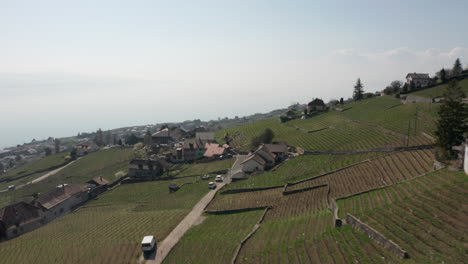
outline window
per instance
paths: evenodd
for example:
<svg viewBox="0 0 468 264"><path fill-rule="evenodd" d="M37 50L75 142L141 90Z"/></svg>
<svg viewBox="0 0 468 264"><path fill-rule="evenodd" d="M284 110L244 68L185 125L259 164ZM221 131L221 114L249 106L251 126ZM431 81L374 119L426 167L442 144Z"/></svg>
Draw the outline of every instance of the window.
<svg viewBox="0 0 468 264"><path fill-rule="evenodd" d="M141 164L139 164L138 167L138 169L142 170L143 169L143 165Z"/></svg>

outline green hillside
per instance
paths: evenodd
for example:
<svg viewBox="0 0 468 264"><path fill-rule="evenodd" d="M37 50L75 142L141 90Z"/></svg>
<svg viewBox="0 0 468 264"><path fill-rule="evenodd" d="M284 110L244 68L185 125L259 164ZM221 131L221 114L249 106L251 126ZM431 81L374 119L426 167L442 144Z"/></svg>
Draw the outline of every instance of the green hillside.
<svg viewBox="0 0 468 264"><path fill-rule="evenodd" d="M267 128L272 129L275 135L274 141L284 141L291 145L297 146L309 150L321 151L330 150L361 150L389 146L400 146L406 143L402 138L410 132L411 144L422 144L420 137L422 132L433 134L435 127L435 118L438 107L425 104L402 104L399 100L389 96L383 96L345 105L348 110L341 112L333 111L303 120L298 119L285 123L279 123L277 118L226 129L216 133L219 142L223 141L222 137L227 133L233 138L233 145L240 150L249 151L251 139L259 135ZM419 113L416 119L416 112ZM321 130L316 132L313 130Z"/></svg>
<svg viewBox="0 0 468 264"><path fill-rule="evenodd" d="M423 97L432 98L439 97L443 96L443 94L447 86L447 84L443 84L435 87L411 93L409 94ZM459 83L462 88L462 89L468 96L468 79L464 79L459 82Z"/></svg>
<svg viewBox="0 0 468 264"><path fill-rule="evenodd" d="M162 240L183 218L197 202L208 190L204 181L200 181L183 187L175 193L169 195L168 186L172 182L181 185L188 182L193 182L194 178L189 178L171 181L155 182L123 185L103 195L98 199L87 204L77 211L50 223L46 226L12 240L0 243L0 263L135 263L138 259L140 252L140 241L143 236L151 234Z"/></svg>
<svg viewBox="0 0 468 264"><path fill-rule="evenodd" d="M56 174L36 184L30 184L16 190L3 193L0 193L0 206L2 207L21 198L29 197L33 194L47 191L62 183L84 183L90 179L98 176L102 176L110 181L116 180L115 173L119 171L127 171L127 162L131 159L133 152L131 148L113 148L111 149L103 150L90 154L79 159L75 162Z"/></svg>

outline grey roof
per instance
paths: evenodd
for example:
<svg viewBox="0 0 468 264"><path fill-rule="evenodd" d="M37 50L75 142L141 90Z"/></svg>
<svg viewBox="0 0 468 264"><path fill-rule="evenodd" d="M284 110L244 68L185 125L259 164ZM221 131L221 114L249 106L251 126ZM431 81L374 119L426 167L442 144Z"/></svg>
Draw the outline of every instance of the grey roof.
<svg viewBox="0 0 468 264"><path fill-rule="evenodd" d="M425 73L408 73L406 77L407 78L411 77L413 79L430 79L429 74Z"/></svg>

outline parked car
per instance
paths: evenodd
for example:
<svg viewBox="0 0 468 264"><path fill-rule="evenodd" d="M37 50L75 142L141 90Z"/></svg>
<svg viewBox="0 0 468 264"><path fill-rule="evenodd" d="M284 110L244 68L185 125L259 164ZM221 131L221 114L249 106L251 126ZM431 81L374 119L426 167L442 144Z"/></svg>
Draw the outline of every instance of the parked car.
<svg viewBox="0 0 468 264"><path fill-rule="evenodd" d="M216 182L222 182L223 180L222 176L221 175L217 175L215 179Z"/></svg>
<svg viewBox="0 0 468 264"><path fill-rule="evenodd" d="M202 176L202 180L207 180L211 177L209 176L211 175L207 174Z"/></svg>
<svg viewBox="0 0 468 264"><path fill-rule="evenodd" d="M150 252L155 250L156 248L156 240L154 236L145 236L142 241L141 244L143 253L144 252Z"/></svg>
<svg viewBox="0 0 468 264"><path fill-rule="evenodd" d="M8 186L8 188L9 192L11 190L15 190L16 188L16 186L15 185L12 185Z"/></svg>
<svg viewBox="0 0 468 264"><path fill-rule="evenodd" d="M208 185L209 189L216 189L217 186L215 182L209 182Z"/></svg>

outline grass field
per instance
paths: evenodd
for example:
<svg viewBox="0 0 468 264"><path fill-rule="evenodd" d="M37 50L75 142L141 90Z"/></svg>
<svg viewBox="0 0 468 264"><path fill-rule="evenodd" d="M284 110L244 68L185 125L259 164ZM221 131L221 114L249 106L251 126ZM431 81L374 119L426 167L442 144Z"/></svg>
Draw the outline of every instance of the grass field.
<svg viewBox="0 0 468 264"><path fill-rule="evenodd" d="M234 158L232 159L216 160L216 161L200 163L186 164L184 164L176 171L170 173L175 176L178 177L197 175L205 175L205 174L213 172L227 169L231 168L233 163L234 163L235 159Z"/></svg>
<svg viewBox="0 0 468 264"><path fill-rule="evenodd" d="M22 197L28 197L35 193L43 192L47 191L56 186L63 183L84 183L90 179L98 176L102 176L112 182L116 179L115 173L121 170L126 171L128 162L132 156L132 148L114 148L106 150L102 150L83 157L78 160L58 173L36 184L29 184L22 188L13 191L9 191L4 193L0 193L0 208Z"/></svg>
<svg viewBox="0 0 468 264"><path fill-rule="evenodd" d="M48 171L37 173L35 172L46 170L51 167L57 166L65 163L65 158L69 153L59 153L52 155L43 157L38 160L34 161L23 166L22 167L13 169L0 176L0 179L9 178L15 178L30 174L29 176L13 181L6 182L0 183L0 190L5 188L10 185L17 185L25 183L30 181L46 173Z"/></svg>
<svg viewBox="0 0 468 264"><path fill-rule="evenodd" d="M192 178L170 181L152 182L122 185L91 202L77 211L64 217L54 221L46 226L12 240L0 243L0 263L136 263L141 250L139 244L144 235L155 235L160 242L183 218L207 191L206 182L199 181L193 184L185 185L175 193L169 195L168 188L169 183L176 183L180 185L186 182L193 182Z"/></svg>
<svg viewBox="0 0 468 264"><path fill-rule="evenodd" d="M440 97L444 95L443 94L447 86L447 84L442 84L444 85L439 85L435 87L411 93L409 94L412 95L430 98ZM466 95L468 95L468 79L464 79L459 82L459 83Z"/></svg>

